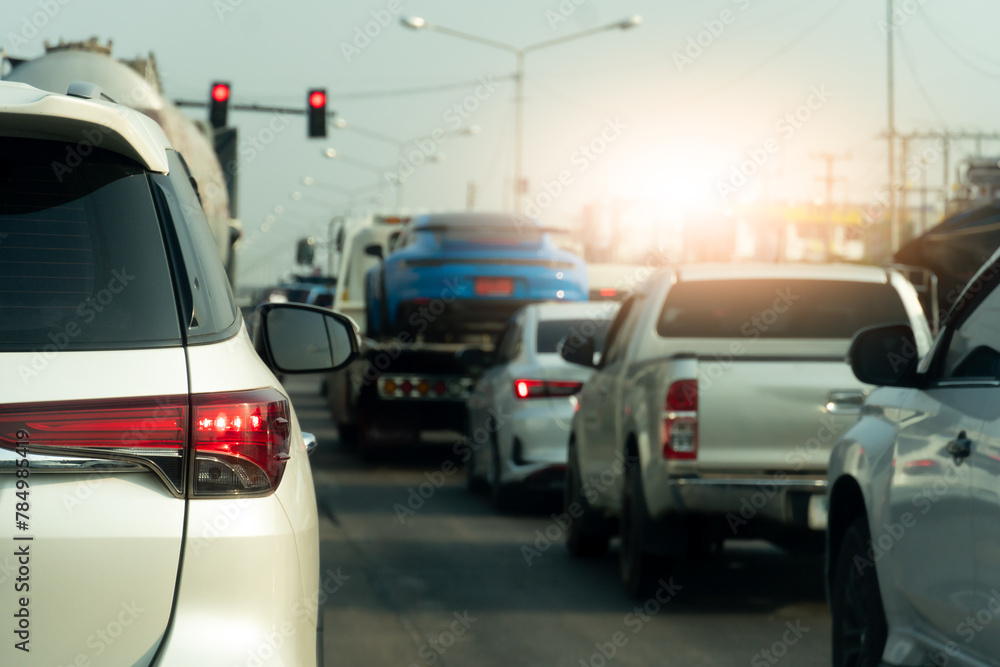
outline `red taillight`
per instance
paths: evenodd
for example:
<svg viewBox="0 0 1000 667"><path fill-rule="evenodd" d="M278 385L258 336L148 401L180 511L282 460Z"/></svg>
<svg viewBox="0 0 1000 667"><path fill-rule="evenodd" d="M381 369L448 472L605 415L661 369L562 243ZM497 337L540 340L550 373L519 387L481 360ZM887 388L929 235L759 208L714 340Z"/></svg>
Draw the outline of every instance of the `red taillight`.
<svg viewBox="0 0 1000 667"><path fill-rule="evenodd" d="M697 411L698 407L698 389L697 380L682 380L673 383L668 390L666 401L666 410L671 411Z"/></svg>
<svg viewBox="0 0 1000 667"><path fill-rule="evenodd" d="M668 388L661 432L663 459L697 459L698 437L698 380L681 380L674 383Z"/></svg>
<svg viewBox="0 0 1000 667"><path fill-rule="evenodd" d="M617 294L617 290L614 288L601 288L599 291L600 296L607 298L614 298Z"/></svg>
<svg viewBox="0 0 1000 667"><path fill-rule="evenodd" d="M289 456L290 412L287 399L277 390L266 389L243 392L193 395L189 400L187 396L152 397L8 405L0 407L0 448L26 448L30 453L71 457L112 458L138 463L158 475L176 496L259 495L273 491L279 483ZM188 442L195 458L190 485L185 483L188 476Z"/></svg>
<svg viewBox="0 0 1000 667"><path fill-rule="evenodd" d="M188 400L186 396L166 396L123 399L107 399L9 405L0 407L0 447L11 448L21 442L31 453L72 457L113 458L139 463L152 470L178 495L184 494L185 458L188 426L187 421Z"/></svg>
<svg viewBox="0 0 1000 667"><path fill-rule="evenodd" d="M518 399L564 397L568 397L578 392L583 386L582 382L562 381L548 381L529 379L516 379L514 383L514 394Z"/></svg>
<svg viewBox="0 0 1000 667"><path fill-rule="evenodd" d="M289 441L290 429L288 401L274 389L192 396L193 422L193 445L195 457L192 491L194 496L201 496L268 493L278 487L289 455Z"/></svg>

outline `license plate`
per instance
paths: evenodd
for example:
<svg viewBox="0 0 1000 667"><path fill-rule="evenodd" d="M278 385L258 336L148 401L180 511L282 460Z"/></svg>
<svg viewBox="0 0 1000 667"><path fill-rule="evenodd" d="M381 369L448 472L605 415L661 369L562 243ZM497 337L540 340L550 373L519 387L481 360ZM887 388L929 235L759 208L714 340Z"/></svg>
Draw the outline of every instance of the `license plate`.
<svg viewBox="0 0 1000 667"><path fill-rule="evenodd" d="M480 277L475 279L475 294L478 296L508 296L513 294L514 290L514 280L509 278Z"/></svg>

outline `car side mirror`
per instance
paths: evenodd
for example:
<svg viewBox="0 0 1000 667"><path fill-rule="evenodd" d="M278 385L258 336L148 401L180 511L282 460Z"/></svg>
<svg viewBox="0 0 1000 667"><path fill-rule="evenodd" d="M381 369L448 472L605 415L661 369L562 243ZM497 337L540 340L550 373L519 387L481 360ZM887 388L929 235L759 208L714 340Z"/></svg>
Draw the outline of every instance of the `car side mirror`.
<svg viewBox="0 0 1000 667"><path fill-rule="evenodd" d="M596 367L595 341L593 337L586 337L575 335L571 335L562 339L557 346L557 350L561 357L568 362L587 367Z"/></svg>
<svg viewBox="0 0 1000 667"><path fill-rule="evenodd" d="M914 380L920 360L920 356L912 329L904 324L864 328L854 336L848 354L848 360L855 375L861 382L881 386L916 387Z"/></svg>
<svg viewBox="0 0 1000 667"><path fill-rule="evenodd" d="M364 253L369 256L375 257L379 259L383 259L383 247L379 244L369 244L364 247Z"/></svg>
<svg viewBox="0 0 1000 667"><path fill-rule="evenodd" d="M326 309L308 305L288 303L270 303L259 306L254 313L253 344L258 353L272 371L285 374L314 373L332 372L344 367L353 361L359 354L357 326L349 317Z"/></svg>

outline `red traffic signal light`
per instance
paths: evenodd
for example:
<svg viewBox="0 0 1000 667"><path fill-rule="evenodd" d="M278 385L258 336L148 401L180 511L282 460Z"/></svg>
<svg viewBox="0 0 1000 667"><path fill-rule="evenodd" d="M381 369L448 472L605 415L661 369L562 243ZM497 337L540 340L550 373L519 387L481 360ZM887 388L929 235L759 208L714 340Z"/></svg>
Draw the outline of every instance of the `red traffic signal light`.
<svg viewBox="0 0 1000 667"><path fill-rule="evenodd" d="M223 82L216 82L211 86L209 107L210 105L209 119L212 127L216 129L225 127L227 122L228 102L230 95L230 84Z"/></svg>
<svg viewBox="0 0 1000 667"><path fill-rule="evenodd" d="M217 83L212 86L211 97L216 102L225 102L229 99L230 93L230 88L228 84L222 83Z"/></svg>
<svg viewBox="0 0 1000 667"><path fill-rule="evenodd" d="M327 98L325 89L312 89L308 91L307 102L308 128L308 137L313 138L322 138L327 136L327 129L326 108Z"/></svg>

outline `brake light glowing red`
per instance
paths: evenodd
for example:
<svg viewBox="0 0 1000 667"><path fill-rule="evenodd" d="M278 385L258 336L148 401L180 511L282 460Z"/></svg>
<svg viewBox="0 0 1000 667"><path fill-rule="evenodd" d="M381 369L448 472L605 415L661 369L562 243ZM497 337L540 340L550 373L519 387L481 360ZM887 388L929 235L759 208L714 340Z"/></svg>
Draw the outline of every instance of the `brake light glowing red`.
<svg viewBox="0 0 1000 667"><path fill-rule="evenodd" d="M668 388L661 430L662 455L665 460L692 460L697 458L698 442L698 383L696 379L676 381Z"/></svg>
<svg viewBox="0 0 1000 667"><path fill-rule="evenodd" d="M31 453L71 457L113 458L136 463L155 473L176 496L263 495L276 489L289 456L290 411L286 397L273 388L241 392L154 397L68 401L0 406L0 448L24 447ZM196 457L193 472L189 474L188 455Z"/></svg>
<svg viewBox="0 0 1000 667"><path fill-rule="evenodd" d="M617 296L617 290L613 288L602 288L598 291L601 297L609 298Z"/></svg>
<svg viewBox="0 0 1000 667"><path fill-rule="evenodd" d="M0 407L0 447L11 449L21 442L30 453L74 457L106 458L111 457L141 464L153 471L167 484L175 495L183 495L185 488L184 459L186 454L188 402L187 396L162 396L5 405Z"/></svg>
<svg viewBox="0 0 1000 667"><path fill-rule="evenodd" d="M519 399L564 397L568 397L580 391L583 386L583 382L563 381L547 381L531 379L516 379L514 383L514 395Z"/></svg>
<svg viewBox="0 0 1000 667"><path fill-rule="evenodd" d="M272 389L191 396L195 427L194 438L195 469L192 490L194 496L245 494L260 494L272 491L279 485L289 454L290 423L288 402L282 394Z"/></svg>

